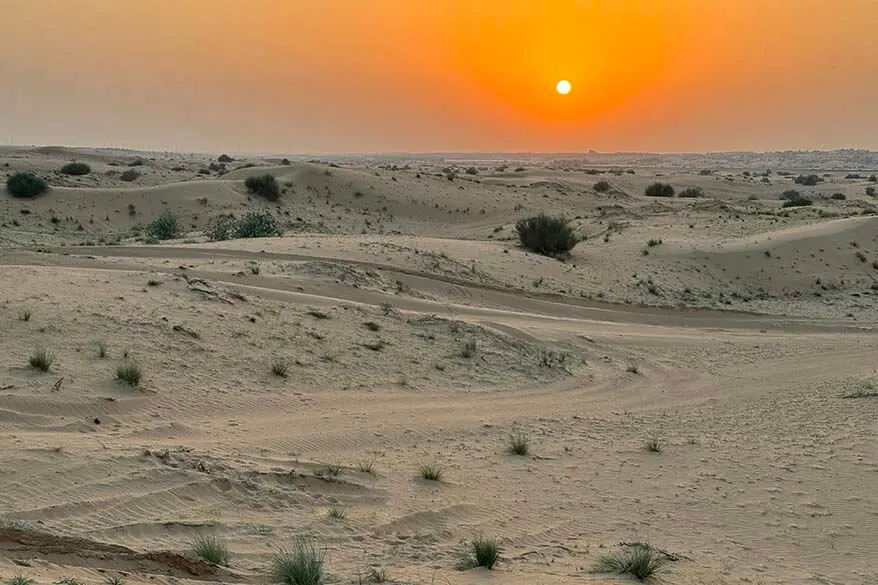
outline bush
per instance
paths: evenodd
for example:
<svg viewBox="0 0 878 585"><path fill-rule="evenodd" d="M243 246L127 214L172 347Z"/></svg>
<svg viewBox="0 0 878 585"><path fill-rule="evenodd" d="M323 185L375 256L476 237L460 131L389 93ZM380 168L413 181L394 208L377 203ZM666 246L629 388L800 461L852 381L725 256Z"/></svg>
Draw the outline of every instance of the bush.
<svg viewBox="0 0 878 585"><path fill-rule="evenodd" d="M878 183L878 175L874 174L873 174L869 176L868 181L875 183Z"/></svg>
<svg viewBox="0 0 878 585"><path fill-rule="evenodd" d="M280 195L280 188L275 178L272 175L266 174L259 176L250 176L245 181L245 186L250 193L256 194L270 201L275 201L279 199Z"/></svg>
<svg viewBox="0 0 878 585"><path fill-rule="evenodd" d="M602 180L596 183L593 188L595 192L602 193L608 192L611 188L610 183Z"/></svg>
<svg viewBox="0 0 878 585"><path fill-rule="evenodd" d="M430 481L441 481L443 474L443 468L437 464L429 463L419 465L419 475L424 479Z"/></svg>
<svg viewBox="0 0 878 585"><path fill-rule="evenodd" d="M179 235L180 231L177 217L171 212L166 210L160 215L151 221L147 226L145 231L149 235L154 237L159 240L171 239Z"/></svg>
<svg viewBox="0 0 878 585"><path fill-rule="evenodd" d="M130 359L126 358L117 366L116 373L116 379L123 381L134 387L138 386L141 380L142 374L140 367L137 363Z"/></svg>
<svg viewBox="0 0 878 585"><path fill-rule="evenodd" d="M92 170L88 164L79 162L73 162L65 164L61 167L60 172L66 175L77 176L88 175Z"/></svg>
<svg viewBox="0 0 878 585"><path fill-rule="evenodd" d="M871 186L870 186L866 188L866 195L873 197L877 196L876 195L876 188Z"/></svg>
<svg viewBox="0 0 878 585"><path fill-rule="evenodd" d="M29 358L29 366L42 372L47 372L53 363L55 358L54 355L49 352L44 348L38 347L35 351Z"/></svg>
<svg viewBox="0 0 878 585"><path fill-rule="evenodd" d="M700 187L690 187L685 189L679 193L679 197L684 198L700 198L705 196L703 189Z"/></svg>
<svg viewBox="0 0 878 585"><path fill-rule="evenodd" d="M128 169L120 174L120 180L126 182L133 182L141 176L141 173L137 171L132 169Z"/></svg>
<svg viewBox="0 0 878 585"><path fill-rule="evenodd" d="M262 211L258 212L249 212L239 219L236 223L233 235L237 238L248 238L271 237L281 235L281 230L274 217L267 211Z"/></svg>
<svg viewBox="0 0 878 585"><path fill-rule="evenodd" d="M544 214L520 220L516 223L516 229L521 246L526 249L539 254L552 257L564 255L574 248L580 240L569 225L567 220L563 218L550 217Z"/></svg>
<svg viewBox="0 0 878 585"><path fill-rule="evenodd" d="M850 173L845 176L845 179L860 179L862 178L860 174L856 173Z"/></svg>
<svg viewBox="0 0 878 585"><path fill-rule="evenodd" d="M221 163L230 163L234 161L235 160L226 154L221 154L218 158L218 162Z"/></svg>
<svg viewBox="0 0 878 585"><path fill-rule="evenodd" d="M813 186L818 184L824 180L816 174L810 174L808 175L801 175L797 176L794 180L795 183L807 186Z"/></svg>
<svg viewBox="0 0 878 585"><path fill-rule="evenodd" d="M841 193L835 193L831 195L831 199L836 200L846 200L846 198L845 194Z"/></svg>
<svg viewBox="0 0 878 585"><path fill-rule="evenodd" d="M518 430L511 433L507 438L507 452L514 455L525 456L529 454L529 438L528 434L520 430Z"/></svg>
<svg viewBox="0 0 878 585"><path fill-rule="evenodd" d="M479 536L471 542L471 549L475 564L491 571L500 558L501 550L498 540L491 538L487 538L483 536Z"/></svg>
<svg viewBox="0 0 878 585"><path fill-rule="evenodd" d="M48 189L48 185L44 180L29 172L18 172L9 177L6 182L7 191L14 197L19 198L25 198L34 197L45 193Z"/></svg>
<svg viewBox="0 0 878 585"><path fill-rule="evenodd" d="M782 194L781 199L785 201L782 205L783 208L809 206L813 205L813 201L804 196L798 190L787 190Z"/></svg>
<svg viewBox="0 0 878 585"><path fill-rule="evenodd" d="M227 216L223 215L215 219L211 226L205 232L208 237L213 241L224 241L233 238L236 232L237 220L231 215Z"/></svg>
<svg viewBox="0 0 878 585"><path fill-rule="evenodd" d="M215 565L229 566L230 555L224 541L219 537L215 535L205 534L200 534L191 541L191 548L195 555L204 560Z"/></svg>
<svg viewBox="0 0 878 585"><path fill-rule="evenodd" d="M471 175L478 175L479 171L476 167L470 167L465 170L466 174Z"/></svg>
<svg viewBox="0 0 878 585"><path fill-rule="evenodd" d="M646 188L645 195L649 197L674 197L675 193L675 189L672 185L660 182L656 182Z"/></svg>
<svg viewBox="0 0 878 585"><path fill-rule="evenodd" d="M317 547L313 541L301 537L296 540L292 549L283 549L276 554L272 560L270 568L270 574L271 582L282 585L323 585L326 579L325 568L325 552Z"/></svg>

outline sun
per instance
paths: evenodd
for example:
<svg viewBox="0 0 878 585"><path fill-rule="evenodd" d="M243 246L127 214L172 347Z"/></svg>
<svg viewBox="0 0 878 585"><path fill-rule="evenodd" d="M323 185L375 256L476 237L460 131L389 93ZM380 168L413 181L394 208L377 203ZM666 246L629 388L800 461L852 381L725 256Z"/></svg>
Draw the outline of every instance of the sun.
<svg viewBox="0 0 878 585"><path fill-rule="evenodd" d="M562 95L568 95L572 89L572 86L570 82L566 80L562 80L557 83L556 88L557 92Z"/></svg>

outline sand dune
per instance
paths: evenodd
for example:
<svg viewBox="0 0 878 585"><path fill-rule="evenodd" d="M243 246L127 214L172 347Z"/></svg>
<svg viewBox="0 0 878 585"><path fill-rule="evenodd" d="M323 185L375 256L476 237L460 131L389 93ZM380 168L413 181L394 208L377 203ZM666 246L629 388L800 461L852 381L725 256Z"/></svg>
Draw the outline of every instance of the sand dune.
<svg viewBox="0 0 878 585"><path fill-rule="evenodd" d="M365 583L369 568L381 568L398 584L616 583L618 578L591 572L598 559L631 541L647 541L669 555L660 583L873 583L878 547L876 384L876 224L863 185L841 174L812 189L813 207L782 210L778 196L793 180L773 175L769 186L733 167L706 176L678 169L636 168L634 174L591 174L530 163L519 173L481 162L476 175L445 176L451 161L355 162L277 164L277 158L235 160L253 167L199 175L216 157L116 151L0 149L0 163L45 174L54 188L35 200L0 197L0 324L0 577L27 576L43 584L71 578L88 585L122 574L128 583L262 583L273 552L305 534L326 550L331 583ZM515 242L516 219L540 212L566 215L586 238L565 262L525 252ZM222 214L265 210L282 223L284 237L209 242L203 231ZM499 539L503 552L495 571L458 567L469 541L480 534ZM216 567L194 557L190 540L204 532L222 537L231 553L230 567ZM144 226L165 210L179 216L185 232L173 240L147 245ZM705 199L648 199L642 189L656 179L706 189ZM287 190L274 204L246 192L245 178L268 172ZM111 172L141 156L144 182L120 186ZM94 166L79 184L52 171L73 157ZM134 359L143 372L137 388L116 380L117 366ZM506 452L513 431L530 437L527 457ZM37 347L54 356L47 373L28 365ZM425 481L418 472L424 462L442 466L442 481ZM844 200L818 196L838 189L851 194ZM608 193L592 190L599 178L612 183Z"/></svg>

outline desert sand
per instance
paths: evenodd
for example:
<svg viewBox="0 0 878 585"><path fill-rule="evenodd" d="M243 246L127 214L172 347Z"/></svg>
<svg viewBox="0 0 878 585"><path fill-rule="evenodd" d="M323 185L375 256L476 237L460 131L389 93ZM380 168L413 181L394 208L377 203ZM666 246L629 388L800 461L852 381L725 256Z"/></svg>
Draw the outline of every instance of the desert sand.
<svg viewBox="0 0 878 585"><path fill-rule="evenodd" d="M668 554L657 580L671 584L878 584L878 200L866 194L873 169L847 154L690 157L522 157L493 160L445 156L281 161L282 157L247 157L218 168L217 156L92 149L0 148L0 179L25 169L46 178L52 189L33 200L0 195L0 576L97 584L118 575L128 583L264 583L271 554L304 534L325 549L329 576L336 583L370 582L370 569L385 571L391 583L538 584L617 583L624 578L592 572L598 558L640 540ZM584 239L564 262L525 251L517 244L515 221L542 212L567 217ZM220 215L266 209L282 224L284 236L211 242L205 232ZM493 571L460 566L469 541L480 535L499 539L503 556ZM225 539L232 556L228 567L213 566L192 556L190 541L205 532ZM153 243L143 228L165 210L179 217L183 233L175 239ZM245 178L266 173L276 176L284 191L274 204L246 192ZM643 189L655 180L704 190L702 198L648 198ZM116 366L127 356L143 369L137 388L115 380ZM780 194L794 187L814 200L810 207L781 208ZM506 452L510 433L526 433L531 451L523 457ZM72 178L56 171L72 159L90 164L90 174ZM55 357L47 373L28 366L36 347ZM442 467L441 482L418 476L425 462ZM795 185L794 175L821 174L818 186ZM130 167L140 174L133 182L119 179Z"/></svg>

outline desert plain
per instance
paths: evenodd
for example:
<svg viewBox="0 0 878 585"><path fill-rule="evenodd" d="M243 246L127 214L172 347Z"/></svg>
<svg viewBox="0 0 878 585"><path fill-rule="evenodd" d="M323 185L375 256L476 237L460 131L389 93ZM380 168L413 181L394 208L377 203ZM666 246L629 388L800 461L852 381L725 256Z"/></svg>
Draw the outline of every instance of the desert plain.
<svg viewBox="0 0 878 585"><path fill-rule="evenodd" d="M874 195L878 155L858 152L661 156L406 155L320 159L192 154L96 149L2 147L0 179L25 170L45 179L51 189L35 198L0 197L0 576L47 583L264 584L273 553L304 536L324 551L330 583L553 585L624 582L630 578L595 571L600 559L643 541L663 562L653 580L670 584L877 584L878 574L878 200ZM566 258L543 257L519 246L515 222L540 213L567 218L581 240ZM283 235L266 238L210 238L220 218L254 212L272 216ZM466 564L471 541L479 536L497 540L502 555L491 571ZM221 539L231 553L227 567L197 559L190 543L204 534ZM248 191L247 177L273 175L282 192L275 202ZM172 239L151 236L150 224L171 215L179 224ZM647 197L645 188L664 182L697 197ZM142 375L135 386L117 379L121 364L136 364ZM89 165L88 174L67 176L58 169L74 160ZM785 206L782 195L794 189L812 204ZM46 372L30 365L39 350L50 362ZM442 471L438 481L422 478L425 465ZM526 455L508 452L523 437Z"/></svg>

